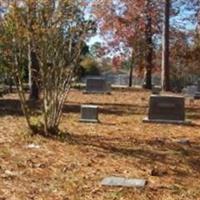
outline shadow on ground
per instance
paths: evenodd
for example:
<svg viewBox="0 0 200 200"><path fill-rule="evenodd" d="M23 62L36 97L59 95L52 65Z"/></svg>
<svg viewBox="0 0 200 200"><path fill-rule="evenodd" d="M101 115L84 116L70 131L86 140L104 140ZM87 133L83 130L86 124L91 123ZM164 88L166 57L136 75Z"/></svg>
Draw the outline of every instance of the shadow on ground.
<svg viewBox="0 0 200 200"><path fill-rule="evenodd" d="M19 100L13 99L0 99L0 116L12 115L13 116L23 116L23 113L21 108L21 104ZM40 112L40 107L41 103L39 102L36 103L31 101L28 101L27 103L29 107L35 114L39 114Z"/></svg>
<svg viewBox="0 0 200 200"><path fill-rule="evenodd" d="M200 153L199 155L200 147L200 142L191 142L184 144L178 143L180 142L170 140L166 138L155 138L148 140L140 140L133 138L127 137L129 138L114 137L98 136L82 135L78 135L66 133L62 133L59 137L54 137L48 136L48 139L58 140L67 143L71 145L86 146L95 148L103 150L106 154L108 153L123 157L127 157L139 159L143 163L153 165L156 163L160 163L161 165L165 165L173 167L180 165L183 165L189 168L196 173L200 173ZM185 174L180 172L180 171L176 169L178 175L182 176ZM186 173L185 175L190 176Z"/></svg>
<svg viewBox="0 0 200 200"><path fill-rule="evenodd" d="M103 104L99 104L89 103L87 104L94 105L98 105L99 107L99 112L105 114L122 115L145 115L146 112L148 107L146 106L139 106L136 104L107 104L109 103ZM64 113L69 113L67 112L76 113L80 113L80 105L78 104L65 104L63 109Z"/></svg>
<svg viewBox="0 0 200 200"><path fill-rule="evenodd" d="M149 106L145 105L130 104L108 103L100 103L99 105L98 103L100 113L106 114L121 115L146 115ZM23 114L21 108L21 104L19 100L13 99L0 99L0 116L11 115L18 116L22 116ZM63 110L64 114L69 112L74 113L80 113L80 104L77 104L70 102L66 104L65 103ZM186 108L187 119L196 120L200 119L200 108ZM37 102L37 103L29 101L28 104L31 109L35 114L39 114L41 110L41 102ZM96 105L97 104L91 102L86 104Z"/></svg>

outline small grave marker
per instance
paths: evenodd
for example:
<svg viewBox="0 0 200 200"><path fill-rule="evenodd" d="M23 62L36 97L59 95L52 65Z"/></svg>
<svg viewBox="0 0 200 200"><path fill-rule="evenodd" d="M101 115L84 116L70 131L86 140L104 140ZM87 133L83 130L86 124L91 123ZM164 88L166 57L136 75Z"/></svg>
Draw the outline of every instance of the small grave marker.
<svg viewBox="0 0 200 200"><path fill-rule="evenodd" d="M94 105L81 105L81 117L80 121L83 122L91 122L95 123L99 121L98 118L98 106Z"/></svg>
<svg viewBox="0 0 200 200"><path fill-rule="evenodd" d="M147 183L146 180L142 179L131 179L120 177L114 177L110 176L112 177L107 177L102 180L101 183L104 186L110 186L127 187L145 187L146 183Z"/></svg>
<svg viewBox="0 0 200 200"><path fill-rule="evenodd" d="M148 117L143 120L145 122L151 122L164 123L183 124L190 124L190 122L185 120L185 101L184 97L170 96L151 95L150 97Z"/></svg>
<svg viewBox="0 0 200 200"><path fill-rule="evenodd" d="M111 91L111 85L107 82L105 78L101 77L88 77L86 83L86 93L110 93Z"/></svg>

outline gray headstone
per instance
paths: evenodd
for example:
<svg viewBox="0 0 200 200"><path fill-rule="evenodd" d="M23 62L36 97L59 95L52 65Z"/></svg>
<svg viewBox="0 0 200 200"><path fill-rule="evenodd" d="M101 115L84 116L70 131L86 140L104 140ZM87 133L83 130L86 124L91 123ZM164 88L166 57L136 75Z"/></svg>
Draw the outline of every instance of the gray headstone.
<svg viewBox="0 0 200 200"><path fill-rule="evenodd" d="M121 177L111 177L113 176L105 178L101 181L101 184L104 186L112 186L127 187L144 187L146 184L147 183L146 180L142 179L129 179Z"/></svg>
<svg viewBox="0 0 200 200"><path fill-rule="evenodd" d="M98 106L94 105L81 105L81 117L80 121L83 122L98 122Z"/></svg>
<svg viewBox="0 0 200 200"><path fill-rule="evenodd" d="M111 92L111 88L110 84L106 81L106 79L102 77L88 77L86 81L86 92L89 93L109 93Z"/></svg>
<svg viewBox="0 0 200 200"><path fill-rule="evenodd" d="M168 96L152 95L150 96L149 107L148 118L143 120L145 121L143 122L150 122L169 123L178 123L182 124L189 123L185 121L185 101L184 97Z"/></svg>

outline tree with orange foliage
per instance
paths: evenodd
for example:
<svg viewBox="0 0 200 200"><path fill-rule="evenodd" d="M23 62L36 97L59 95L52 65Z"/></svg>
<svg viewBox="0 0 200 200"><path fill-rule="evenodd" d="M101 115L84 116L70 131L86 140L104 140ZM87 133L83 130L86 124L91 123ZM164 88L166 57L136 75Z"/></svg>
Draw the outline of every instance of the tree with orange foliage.
<svg viewBox="0 0 200 200"><path fill-rule="evenodd" d="M170 71L168 70L170 65L170 45L169 45L171 38L169 37L169 33L181 28L181 26L186 26L185 23L193 23L195 13L196 13L199 6L199 0L193 0L189 1L181 0L171 0L171 12L169 12L170 2L169 0L164 1L152 0L101 0L93 2L93 7L94 13L99 23L100 34L103 35L111 51L119 51L122 49L123 58L125 50L129 52L128 56L131 57L130 78L132 75L133 65L138 64L138 67L143 68L145 72L145 81L144 88L151 88L152 83L151 80L152 69L154 69L154 51L157 51L157 47L161 41L162 28L164 21L164 15L167 22L163 34L168 37L163 47L164 50L162 62L164 67L162 68L163 86L164 89L169 90L170 82ZM182 22L178 21L176 23L169 21L177 16L183 15L186 13L190 13L190 15L186 17L182 17ZM171 30L169 27L170 22L172 22ZM159 65L161 67L161 60ZM139 60L139 63L136 61Z"/></svg>
<svg viewBox="0 0 200 200"><path fill-rule="evenodd" d="M126 0L120 0L116 1L110 0L103 0L99 1L95 1L93 4L94 13L98 20L101 34L104 36L108 43L111 47L111 51L115 50L119 50L118 45L122 43L124 44L124 49L129 49L129 56L131 57L130 76L129 86L131 86L132 74L134 64L136 64L137 57L143 56L144 62L139 64L140 66L143 65L145 70L145 83L144 87L150 89L152 86L151 77L153 65L153 48L154 50L153 38L154 34L159 33L160 10L159 12L160 7L158 2L153 0L142 0L138 1Z"/></svg>

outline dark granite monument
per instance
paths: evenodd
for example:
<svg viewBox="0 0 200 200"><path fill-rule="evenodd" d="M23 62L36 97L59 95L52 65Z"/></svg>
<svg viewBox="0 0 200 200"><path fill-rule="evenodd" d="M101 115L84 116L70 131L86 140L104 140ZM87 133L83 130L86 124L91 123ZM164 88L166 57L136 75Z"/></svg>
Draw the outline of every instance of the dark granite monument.
<svg viewBox="0 0 200 200"><path fill-rule="evenodd" d="M111 87L109 83L107 82L105 78L101 77L88 77L86 81L86 93L110 93L111 91Z"/></svg>
<svg viewBox="0 0 200 200"><path fill-rule="evenodd" d="M98 118L98 106L94 105L81 105L81 117L80 121L83 122L88 122L97 123L99 121Z"/></svg>
<svg viewBox="0 0 200 200"><path fill-rule="evenodd" d="M183 124L190 124L190 122L185 120L185 101L184 97L170 96L151 95L150 97L149 106L148 117L143 120L145 122L151 122L164 123Z"/></svg>

